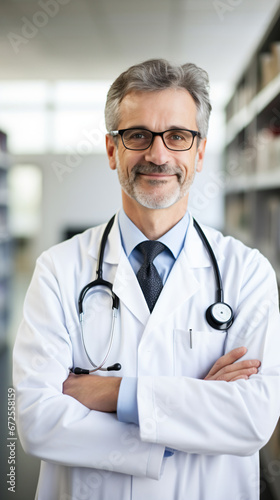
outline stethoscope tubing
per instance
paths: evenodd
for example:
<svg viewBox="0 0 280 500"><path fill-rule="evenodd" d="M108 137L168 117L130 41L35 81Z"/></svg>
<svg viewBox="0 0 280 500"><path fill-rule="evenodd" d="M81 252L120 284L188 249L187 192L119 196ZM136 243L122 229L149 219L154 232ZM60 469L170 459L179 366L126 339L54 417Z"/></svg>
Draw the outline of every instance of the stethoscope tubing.
<svg viewBox="0 0 280 500"><path fill-rule="evenodd" d="M90 356L86 347L84 336L83 319L84 314L83 312L80 316L81 334L82 339L83 347L90 363L94 368L91 370L89 370L89 374L100 370L103 371L107 371L107 367L103 367L106 362L107 359L111 350L114 334L115 320L117 316L117 310L114 306L112 309L112 315L111 328L108 348L104 358L100 364L96 365L92 360Z"/></svg>
<svg viewBox="0 0 280 500"><path fill-rule="evenodd" d="M213 268L215 275L217 286L217 302L223 302L224 298L222 279L216 257L210 244L205 234L200 226L194 218L193 219L194 227L195 227L200 236L202 241L206 247L213 264Z"/></svg>
<svg viewBox="0 0 280 500"><path fill-rule="evenodd" d="M92 373L99 370L103 371L120 370L122 366L118 363L104 368L104 366L109 355L113 344L115 322L119 306L119 298L113 291L113 284L103 279L103 262L105 247L109 234L114 222L115 214L109 221L104 230L99 248L97 264L96 279L84 286L79 295L78 302L79 319L81 327L82 344L88 359L93 368L92 370L85 370L77 367L72 371L77 374L87 373ZM108 348L102 361L98 366L93 362L86 347L84 335L84 319L83 302L88 291L97 286L102 286L109 289L112 299L112 315L111 328ZM202 229L195 219L193 219L193 224L206 248L212 263L217 287L217 302L208 307L206 314L207 321L214 329L221 330L227 330L232 324L234 319L231 307L223 301L224 297L222 280L218 264L212 248L207 238ZM229 317L224 321L217 317L215 309L217 306L223 314L224 310Z"/></svg>

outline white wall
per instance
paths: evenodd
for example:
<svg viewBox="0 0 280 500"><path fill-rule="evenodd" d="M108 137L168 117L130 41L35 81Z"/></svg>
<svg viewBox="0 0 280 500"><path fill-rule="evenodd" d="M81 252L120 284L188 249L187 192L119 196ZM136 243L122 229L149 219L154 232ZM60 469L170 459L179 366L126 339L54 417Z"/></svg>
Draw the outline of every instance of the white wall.
<svg viewBox="0 0 280 500"><path fill-rule="evenodd" d="M225 179L222 170L222 155L217 151L209 149L206 153L202 172L196 174L196 178L190 191L189 204L189 208L193 216L200 222L216 228L222 231L224 224L224 197Z"/></svg>
<svg viewBox="0 0 280 500"><path fill-rule="evenodd" d="M41 211L41 229L34 243L34 253L36 257L44 250L63 239L65 228L84 228L95 225L105 221L111 217L120 206L121 202L120 191L116 172L110 169L105 154L89 156L69 157L62 155L27 155L14 157L14 163L24 164L25 163L38 165L41 169L43 174L42 204Z"/></svg>

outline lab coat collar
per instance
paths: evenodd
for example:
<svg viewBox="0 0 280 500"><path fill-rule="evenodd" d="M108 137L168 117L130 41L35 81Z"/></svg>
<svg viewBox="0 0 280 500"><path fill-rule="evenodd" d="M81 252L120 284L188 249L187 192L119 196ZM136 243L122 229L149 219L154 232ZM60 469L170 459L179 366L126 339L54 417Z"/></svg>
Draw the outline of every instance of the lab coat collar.
<svg viewBox="0 0 280 500"><path fill-rule="evenodd" d="M204 245L194 226L192 217L191 219L184 246L170 273L147 324L148 329L152 328L165 321L167 317L175 311L179 307L184 307L184 304L204 285L199 282L196 269L213 266L212 262ZM203 227L206 237L210 239L210 243L216 257L218 263L223 259L223 255L218 245L212 236L216 233L211 228ZM213 272L213 280L215 278Z"/></svg>
<svg viewBox="0 0 280 500"><path fill-rule="evenodd" d="M186 238L183 251L185 252L188 263L191 268L197 268L208 267L213 265L210 257L205 246L200 237L194 226L193 217L191 218ZM202 225L201 224L202 229L210 243L217 261L221 261L224 257L219 246L217 242L214 238L215 236L215 232L212 228Z"/></svg>
<svg viewBox="0 0 280 500"><path fill-rule="evenodd" d="M104 257L104 262L110 264L115 265L119 263L122 250L121 238L119 229L118 220L119 212L117 212L115 218L113 225L109 234L105 248ZM90 256L96 259L98 258L99 250L101 239L107 223L106 223L99 226L98 231L92 233L92 237L90 243L88 252Z"/></svg>
<svg viewBox="0 0 280 500"><path fill-rule="evenodd" d="M195 275L195 268L212 267L212 262L205 247L193 225L193 219L191 218L184 246L170 273L165 285L156 304L152 314L150 313L136 276L122 247L118 221L118 212L109 235L104 255L104 263L117 265L116 273L113 285L113 289L122 302L138 319L142 324L150 327L160 322L164 321L167 316L184 303L200 289L200 284ZM209 239L218 263L223 257L223 256L217 243L211 235L212 231L211 228L203 227L206 235ZM90 253L93 257L97 258L100 241L106 225L102 225L97 233L94 240L91 245ZM180 293L175 292L180 289Z"/></svg>
<svg viewBox="0 0 280 500"><path fill-rule="evenodd" d="M113 290L125 307L129 309L139 321L145 325L149 319L150 313L146 302L136 276L122 247L118 221L119 212L117 212L112 228L109 234L105 249L103 263L116 266L116 273L113 282ZM93 233L89 251L90 256L96 259L98 258L100 243L106 224L100 226L98 231ZM103 279L107 279L105 275Z"/></svg>
<svg viewBox="0 0 280 500"><path fill-rule="evenodd" d="M143 325L146 325L150 316L150 312L136 276L125 253L122 248L119 265L118 265L113 285L113 290L125 307L127 307L137 318Z"/></svg>
<svg viewBox="0 0 280 500"><path fill-rule="evenodd" d="M194 227L192 215L191 217L184 245L182 252L186 253L187 260L191 268L196 268L212 266L212 263L207 251L196 230ZM119 264L123 249L122 247L118 221L119 213L117 211L114 223L110 232L105 249L104 258L104 262L111 264ZM99 231L98 231L92 235L89 250L89 254L96 259L97 259L101 238L106 225L106 224L100 226ZM202 226L204 232L209 240L217 260L218 261L223 260L223 255L217 243L213 238L213 230L206 226Z"/></svg>

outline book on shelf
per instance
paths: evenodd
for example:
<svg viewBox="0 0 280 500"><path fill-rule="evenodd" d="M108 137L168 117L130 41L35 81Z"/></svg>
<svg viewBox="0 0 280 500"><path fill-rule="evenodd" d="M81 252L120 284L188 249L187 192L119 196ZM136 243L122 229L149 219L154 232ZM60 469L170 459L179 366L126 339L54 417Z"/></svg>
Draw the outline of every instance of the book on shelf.
<svg viewBox="0 0 280 500"><path fill-rule="evenodd" d="M266 255L273 265L279 268L280 260L280 198L277 196L268 196L263 200L262 207L262 220L258 227L257 240L259 243L260 249L263 250Z"/></svg>
<svg viewBox="0 0 280 500"><path fill-rule="evenodd" d="M260 87L261 89L265 87L279 74L280 70L280 41L272 43L268 52L264 52L260 54L259 58L260 66Z"/></svg>
<svg viewBox="0 0 280 500"><path fill-rule="evenodd" d="M273 170L280 169L280 129L276 130L265 128L260 130L257 134L257 145L256 168L256 173L261 173L268 170Z"/></svg>
<svg viewBox="0 0 280 500"><path fill-rule="evenodd" d="M7 153L7 134L4 132L0 130L0 151L4 153Z"/></svg>

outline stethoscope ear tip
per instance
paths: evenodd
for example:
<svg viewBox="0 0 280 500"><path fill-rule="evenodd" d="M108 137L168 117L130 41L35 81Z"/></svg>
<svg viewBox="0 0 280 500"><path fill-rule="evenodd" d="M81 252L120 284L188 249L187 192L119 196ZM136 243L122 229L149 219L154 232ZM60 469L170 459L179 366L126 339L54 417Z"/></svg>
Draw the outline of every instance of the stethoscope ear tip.
<svg viewBox="0 0 280 500"><path fill-rule="evenodd" d="M117 371L121 370L122 367L120 363L114 363L116 364L107 367L107 371Z"/></svg>
<svg viewBox="0 0 280 500"><path fill-rule="evenodd" d="M77 367L73 369L72 372L76 375L85 374L89 374L89 370L80 368L81 367Z"/></svg>

